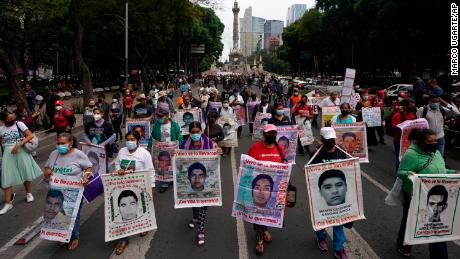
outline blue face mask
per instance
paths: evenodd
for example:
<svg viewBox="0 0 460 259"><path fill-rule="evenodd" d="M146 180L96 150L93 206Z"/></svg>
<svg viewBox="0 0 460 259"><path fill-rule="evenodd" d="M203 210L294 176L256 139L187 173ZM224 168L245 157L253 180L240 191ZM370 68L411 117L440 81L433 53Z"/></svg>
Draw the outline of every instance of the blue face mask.
<svg viewBox="0 0 460 259"><path fill-rule="evenodd" d="M284 110L276 110L276 115L280 116L283 115L284 115Z"/></svg>
<svg viewBox="0 0 460 259"><path fill-rule="evenodd" d="M158 121L160 124L164 124L164 119L163 118L159 118Z"/></svg>
<svg viewBox="0 0 460 259"><path fill-rule="evenodd" d="M439 109L439 103L430 103L430 105L429 105L431 109L435 110Z"/></svg>
<svg viewBox="0 0 460 259"><path fill-rule="evenodd" d="M129 150L133 150L137 148L137 144L136 141L126 141L126 146L128 149Z"/></svg>
<svg viewBox="0 0 460 259"><path fill-rule="evenodd" d="M201 133L197 133L195 134L191 134L190 136L193 142L194 140L195 142L200 140L201 138Z"/></svg>
<svg viewBox="0 0 460 259"><path fill-rule="evenodd" d="M67 144L63 144L61 145L56 145L56 149L58 150L59 154L66 154L69 150L69 146Z"/></svg>

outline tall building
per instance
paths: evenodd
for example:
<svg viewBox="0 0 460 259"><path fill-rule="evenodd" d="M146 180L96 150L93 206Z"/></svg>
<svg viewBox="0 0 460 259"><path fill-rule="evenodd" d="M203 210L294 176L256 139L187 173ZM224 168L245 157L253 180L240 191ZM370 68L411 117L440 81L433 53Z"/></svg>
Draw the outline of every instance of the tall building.
<svg viewBox="0 0 460 259"><path fill-rule="evenodd" d="M258 48L261 49L263 48L263 43L264 27L266 20L262 18L258 17L252 17L252 30L253 34L252 35L253 37L252 54L257 52ZM260 39L260 44L259 42Z"/></svg>
<svg viewBox="0 0 460 259"><path fill-rule="evenodd" d="M293 23L299 19L303 16L307 9L307 5L305 4L292 4L288 9L286 22L286 26L288 26Z"/></svg>
<svg viewBox="0 0 460 259"><path fill-rule="evenodd" d="M270 52L277 49L281 44L282 46L282 34L284 26L284 22L279 20L267 20L264 25L264 34L263 43L264 41L263 47L264 49L268 49Z"/></svg>
<svg viewBox="0 0 460 259"><path fill-rule="evenodd" d="M247 57L253 54L257 51L258 44L260 39L263 39L265 19L258 17L252 16L252 7L245 8L244 17L240 19L240 45L243 55ZM262 49L263 43L261 40L259 48Z"/></svg>

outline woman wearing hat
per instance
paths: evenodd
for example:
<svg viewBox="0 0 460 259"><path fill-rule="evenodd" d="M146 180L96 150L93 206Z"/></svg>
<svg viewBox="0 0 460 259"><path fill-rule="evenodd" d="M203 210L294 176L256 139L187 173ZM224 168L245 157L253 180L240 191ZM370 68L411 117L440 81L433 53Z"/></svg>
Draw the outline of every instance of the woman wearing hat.
<svg viewBox="0 0 460 259"><path fill-rule="evenodd" d="M284 147L277 144L276 139L277 133L277 129L275 125L271 124L264 125L263 134L265 140L259 141L252 145L248 151L248 155L257 160L262 161L268 161L280 163L287 162L285 158L286 155ZM264 225L253 224L256 235L256 245L255 249L257 254L261 256L264 252L264 242L269 244L272 240L271 234L268 230L268 227Z"/></svg>
<svg viewBox="0 0 460 259"><path fill-rule="evenodd" d="M145 119L152 120L153 118L154 112L152 106L148 105L147 102L146 95L143 93L141 93L138 98L139 104L135 105L133 109L133 111L132 118L139 119Z"/></svg>

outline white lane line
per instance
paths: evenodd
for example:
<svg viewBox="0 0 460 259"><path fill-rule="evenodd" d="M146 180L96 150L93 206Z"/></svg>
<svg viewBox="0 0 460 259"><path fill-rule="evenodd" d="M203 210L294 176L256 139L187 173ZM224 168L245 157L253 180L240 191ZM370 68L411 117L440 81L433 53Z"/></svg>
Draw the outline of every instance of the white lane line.
<svg viewBox="0 0 460 259"><path fill-rule="evenodd" d="M243 220L240 218L236 218L236 222L237 232L238 241L239 259L248 259L247 239L245 231L244 226ZM233 188L235 188L235 185L237 181L237 177L238 171L236 166L235 153L234 148L232 148L231 153L231 161Z"/></svg>
<svg viewBox="0 0 460 259"><path fill-rule="evenodd" d="M37 218L30 227L27 227L15 236L8 242L3 246L0 249L0 255L3 251L4 252L10 247L14 245L18 239L19 239L31 230L36 226L42 221L42 217Z"/></svg>

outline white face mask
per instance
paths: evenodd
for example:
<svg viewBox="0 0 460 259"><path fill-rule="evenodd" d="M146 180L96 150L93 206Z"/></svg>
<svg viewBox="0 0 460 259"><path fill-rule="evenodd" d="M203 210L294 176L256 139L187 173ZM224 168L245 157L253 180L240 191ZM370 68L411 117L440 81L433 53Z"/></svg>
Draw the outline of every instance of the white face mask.
<svg viewBox="0 0 460 259"><path fill-rule="evenodd" d="M96 121L100 120L102 117L102 115L98 114L94 114L93 116L95 120Z"/></svg>
<svg viewBox="0 0 460 259"><path fill-rule="evenodd" d="M112 102L113 103L117 103L119 101L117 99L113 99Z"/></svg>
<svg viewBox="0 0 460 259"><path fill-rule="evenodd" d="M223 103L223 105L221 105L225 108L228 108L229 107L229 103Z"/></svg>
<svg viewBox="0 0 460 259"><path fill-rule="evenodd" d="M61 108L62 110L62 106L57 106L55 108L58 112Z"/></svg>

